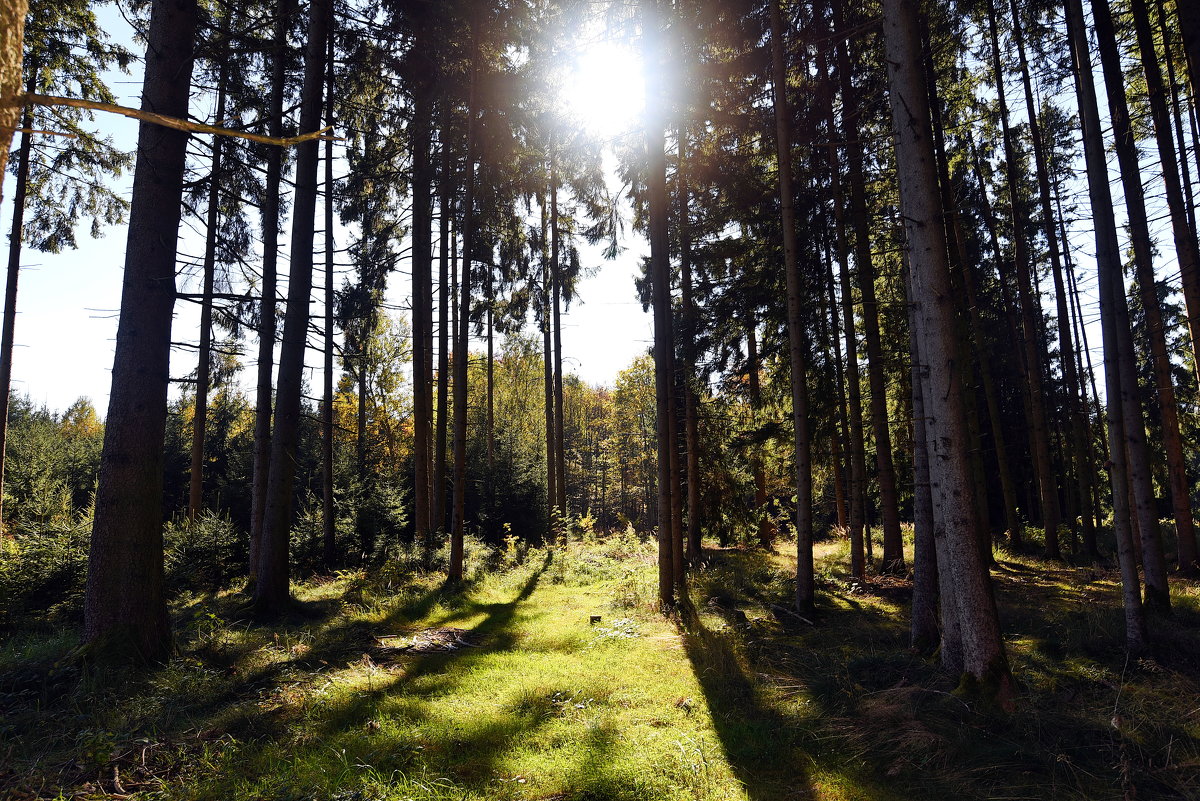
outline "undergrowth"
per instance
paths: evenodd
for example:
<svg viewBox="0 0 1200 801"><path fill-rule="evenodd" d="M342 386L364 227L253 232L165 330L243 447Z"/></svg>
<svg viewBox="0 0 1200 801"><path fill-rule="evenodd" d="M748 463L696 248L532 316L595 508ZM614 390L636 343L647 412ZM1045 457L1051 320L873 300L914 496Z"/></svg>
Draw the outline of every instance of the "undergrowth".
<svg viewBox="0 0 1200 801"><path fill-rule="evenodd" d="M1057 799L1194 798L1200 796L1200 709L1200 591L1194 583L1175 583L1173 618L1154 621L1155 658L1125 661L1116 575L1001 553L994 576L1018 693L1011 715L979 708L953 694L957 679L907 649L907 579L873 576L863 583L847 578L845 541L819 544L820 601L816 614L802 618L792 611L794 559L789 552L710 550L691 576L689 600L667 617L657 611L655 546L631 532L605 537L581 530L572 544L538 549L513 538L497 549L470 542L465 585L448 589L415 548L397 548L381 568L318 576L293 586L301 611L269 627L241 617L245 597L233 587L212 594L186 583L173 611L179 651L166 666L135 673L85 673L71 657L78 636L69 626L12 628L0 643L0 798L289 799L750 799ZM220 546L219 540L188 543L198 552Z"/></svg>

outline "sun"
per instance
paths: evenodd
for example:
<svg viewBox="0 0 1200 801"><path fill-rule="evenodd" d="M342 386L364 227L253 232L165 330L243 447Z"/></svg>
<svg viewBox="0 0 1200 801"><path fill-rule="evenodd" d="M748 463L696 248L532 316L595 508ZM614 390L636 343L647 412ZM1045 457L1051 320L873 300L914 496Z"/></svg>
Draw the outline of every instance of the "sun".
<svg viewBox="0 0 1200 801"><path fill-rule="evenodd" d="M612 138L638 128L643 110L644 82L640 54L634 48L614 42L607 41L588 45L580 49L570 63L563 91L564 100L571 120L589 133L605 138Z"/></svg>

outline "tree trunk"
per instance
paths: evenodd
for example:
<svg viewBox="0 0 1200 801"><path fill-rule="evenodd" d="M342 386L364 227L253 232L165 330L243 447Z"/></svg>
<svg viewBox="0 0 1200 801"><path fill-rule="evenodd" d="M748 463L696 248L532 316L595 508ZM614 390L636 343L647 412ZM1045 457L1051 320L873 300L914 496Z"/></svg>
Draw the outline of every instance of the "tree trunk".
<svg viewBox="0 0 1200 801"><path fill-rule="evenodd" d="M1200 7L1191 0L1175 0L1178 21L1187 58L1193 101L1194 104L1200 102L1195 99L1200 97Z"/></svg>
<svg viewBox="0 0 1200 801"><path fill-rule="evenodd" d="M473 251L475 234L475 211L474 204L476 173L475 169L476 147L477 81L479 56L478 21L474 12L471 19L471 71L468 96L467 144L463 223L462 269L459 290L459 308L456 340L454 346L454 469L453 504L448 573L448 582L462 582L466 492L466 442L467 430L469 335Z"/></svg>
<svg viewBox="0 0 1200 801"><path fill-rule="evenodd" d="M1159 28L1162 34L1167 72L1167 85L1170 89L1171 109L1176 138L1179 148L1179 164L1183 182L1182 191L1186 208L1188 225L1194 230L1196 225L1196 216L1189 162L1186 156L1186 142L1183 124L1183 115L1180 104L1179 87L1175 62L1173 44L1170 37L1164 0L1155 0Z"/></svg>
<svg viewBox="0 0 1200 801"><path fill-rule="evenodd" d="M687 561L694 564L701 558L702 538L700 515L700 502L702 487L699 459L700 444L699 439L696 361L697 313L693 297L691 240L688 177L687 124L684 120L678 127L678 162L677 185L680 249L681 294L683 321L682 343L686 461L686 521Z"/></svg>
<svg viewBox="0 0 1200 801"><path fill-rule="evenodd" d="M1067 21L1075 67L1075 76L1093 218L1096 231L1096 256L1101 307L1101 322L1104 342L1110 482L1112 490L1113 526L1121 572L1126 628L1126 648L1133 653L1143 652L1147 646L1147 633L1140 595L1139 580L1130 523L1132 519L1128 505L1123 403L1125 395L1118 363L1119 351L1116 306L1117 295L1123 296L1120 255L1109 183L1105 149L1089 57L1090 49L1085 25L1081 0L1067 0Z"/></svg>
<svg viewBox="0 0 1200 801"><path fill-rule="evenodd" d="M292 489L302 409L302 386L312 283L319 148L316 139L299 144L297 151L288 295L276 390L276 405L263 533L259 551L259 570L254 592L254 606L260 615L278 614L290 605L289 571L289 532L292 507ZM312 0L300 111L300 132L314 131L320 128L325 64L325 42L332 14L332 0Z"/></svg>
<svg viewBox="0 0 1200 801"><path fill-rule="evenodd" d="M927 422L931 493L938 516L935 529L939 573L954 590L941 601L956 613L961 636L961 669L979 693L1007 702L1011 683L988 573L976 545L974 492L969 455L966 451L966 423L962 406L961 372L956 364L955 315L933 146L928 98L923 79L919 18L913 0L883 0L883 25L900 192L900 210L907 236L917 343L922 365L921 388ZM943 651L943 659L956 669L957 656Z"/></svg>
<svg viewBox="0 0 1200 801"><path fill-rule="evenodd" d="M1032 436L1046 555L1049 559L1059 559L1061 555L1058 536L1058 529L1061 519L1057 489L1050 448L1043 379L1043 360L1041 355L1038 301L1034 294L1031 277L1032 265L1025 228L1028 217L1024 199L1015 177L1020 169L1010 124L1004 83L995 7L989 6L989 25L992 47L992 64L1001 120L1013 233L1014 260L1020 310Z"/></svg>
<svg viewBox="0 0 1200 801"><path fill-rule="evenodd" d="M324 332L324 387L322 411L322 494L323 560L326 568L332 568L337 562L335 538L336 526L334 496L334 306L334 199L333 140L325 140L324 185L325 266L324 303L325 309ZM327 39L326 66L326 124L332 128L334 121L334 42L331 34Z"/></svg>
<svg viewBox="0 0 1200 801"><path fill-rule="evenodd" d="M28 0L8 0L0 5L0 100L7 101L19 93L22 85L24 52L23 37L28 4ZM21 106L14 103L4 102L0 104L0 150L8 152L13 134L22 115ZM0 199L2 194L4 171L0 171Z"/></svg>
<svg viewBox="0 0 1200 801"><path fill-rule="evenodd" d="M547 540L553 542L556 536L557 480L557 457L555 417L554 366L553 356L551 299L553 270L551 266L548 236L548 211L545 196L541 204L542 305L543 363L546 456Z"/></svg>
<svg viewBox="0 0 1200 801"><path fill-rule="evenodd" d="M1171 134L1171 127L1157 55L1145 0L1131 0L1130 6L1137 33L1166 192L1179 265L1185 290L1185 299L1196 301L1196 315L1192 314L1189 302L1189 318L1200 322L1200 253L1197 248L1196 232L1190 223L1179 180L1179 164ZM1157 350L1156 340L1164 340L1162 358L1156 353L1154 357L1160 404L1163 408L1164 447L1167 452L1169 482L1176 525L1179 564L1181 572L1190 575L1200 571L1197 561L1197 545L1189 493L1190 483L1188 479L1169 363L1165 353L1165 338L1160 319L1157 337L1152 337L1152 346ZM1148 286L1139 271L1139 282L1142 286L1144 306L1157 305L1157 296L1153 282ZM1132 149L1136 165L1136 147L1130 135L1126 143ZM1193 358L1198 353L1195 337L1200 331L1193 331ZM1153 335L1155 326L1148 316L1147 323ZM1153 269L1148 266L1148 278L1153 279Z"/></svg>
<svg viewBox="0 0 1200 801"><path fill-rule="evenodd" d="M414 97L412 119L409 131L412 151L412 256L412 285L414 468L414 534L416 541L423 542L431 538L430 489L432 468L431 419L432 407L428 377L431 373L432 301L432 201L431 190L434 174L430 152L433 103L432 67L427 66L413 88ZM420 49L425 45L426 38L423 24L418 24L415 48Z"/></svg>
<svg viewBox="0 0 1200 801"><path fill-rule="evenodd" d="M1135 264L1151 347L1153 368L1163 427L1163 445L1166 450L1172 502L1179 538L1194 538L1178 415L1154 273L1152 247L1136 145L1125 94L1124 81L1108 0L1092 0L1093 19L1104 73L1116 150L1123 184ZM1113 299L1118 321L1117 334L1121 349L1122 400L1129 465L1143 553L1142 558L1148 604L1165 610L1170 604L1166 568L1155 506L1136 369L1136 352L1127 325L1121 326L1121 319L1129 320L1123 272L1114 277L1120 297Z"/></svg>
<svg viewBox="0 0 1200 801"><path fill-rule="evenodd" d="M85 594L84 639L103 656L157 660L170 652L171 636L163 589L162 490L172 314L175 297L175 257L181 210L187 134L143 121L140 126L131 205L120 316L114 354L113 376L96 497ZM196 0L155 0L151 8L141 108L177 118L187 118L197 15Z"/></svg>
<svg viewBox="0 0 1200 801"><path fill-rule="evenodd" d="M448 139L448 112L444 108L442 128L440 134L442 140L441 183L439 190L439 226L440 242L438 306L439 310L436 434L434 461L433 497L430 537L423 544L430 555L433 549L433 531L442 532L446 525L446 457L448 422L449 342L450 310L450 253L454 207L453 167Z"/></svg>
<svg viewBox="0 0 1200 801"><path fill-rule="evenodd" d="M751 446L750 463L755 488L754 505L754 513L758 520L758 533L759 545L766 550L772 551L775 529L768 512L765 473L762 463L761 445L756 444ZM762 409L760 367L757 339L757 324L751 312L747 320L746 331L747 353L747 372L750 404L756 423Z"/></svg>
<svg viewBox="0 0 1200 801"><path fill-rule="evenodd" d="M808 349L801 310L804 298L798 264L792 173L790 114L787 96L782 17L778 0L770 0L770 11L773 98L776 128L776 143L785 275L787 288L787 305L796 470L797 583L796 604L802 612L815 607L815 579L813 569L812 475L807 379Z"/></svg>
<svg viewBox="0 0 1200 801"><path fill-rule="evenodd" d="M550 169L550 184L551 275L553 320L553 373L555 461L556 521L562 528L560 533L565 540L567 533L568 512L567 505L565 431L563 378L563 365L561 331L561 311L563 288L561 259L559 215L557 197L558 188L556 166L557 153L552 150Z"/></svg>
<svg viewBox="0 0 1200 801"><path fill-rule="evenodd" d="M915 319L915 306L909 303L909 344L911 371L914 497L913 503L914 529L913 585L910 637L911 647L919 653L928 654L937 648L939 640L938 611L938 573L934 529L933 504L931 495L925 411L922 390L922 369L916 332L918 325ZM909 297L915 297L909 288Z"/></svg>
<svg viewBox="0 0 1200 801"><path fill-rule="evenodd" d="M283 154L281 148L268 148L262 210L263 248L262 278L258 338L258 355L253 456L252 501L249 557L249 576L252 584L256 581L265 510L266 490L270 465L274 354L276 327L275 319L279 230L280 224L280 192ZM272 58L272 76L268 133L272 137L283 136L283 101L286 85L286 48L294 0L279 0Z"/></svg>
<svg viewBox="0 0 1200 801"><path fill-rule="evenodd" d="M856 274L862 306L863 331L866 344L871 420L876 452L876 473L880 495L880 508L883 542L883 571L889 573L903 573L904 562L890 433L887 416L886 390L875 284L875 273L871 252L860 124L861 110L850 72L851 60L847 41L844 54L839 50L839 71L841 75L843 121L846 143Z"/></svg>
<svg viewBox="0 0 1200 801"><path fill-rule="evenodd" d="M7 427L11 390L11 375L15 333L15 318L23 235L23 225L32 143L33 111L32 106L25 106L21 124L24 130L21 135L17 159L16 182L10 240L2 331L0 335L0 504L2 504L6 455ZM27 83L26 90L31 93L37 87L32 76ZM7 535L7 529L0 516L0 537Z"/></svg>

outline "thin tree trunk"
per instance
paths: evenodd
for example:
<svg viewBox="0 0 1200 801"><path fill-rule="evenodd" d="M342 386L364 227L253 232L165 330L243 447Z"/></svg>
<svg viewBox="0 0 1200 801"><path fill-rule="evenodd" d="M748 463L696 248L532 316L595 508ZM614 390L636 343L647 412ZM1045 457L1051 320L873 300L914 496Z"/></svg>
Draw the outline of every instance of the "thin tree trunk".
<svg viewBox="0 0 1200 801"><path fill-rule="evenodd" d="M1194 230L1196 225L1196 217L1189 163L1186 153L1186 140L1182 121L1183 117L1180 104L1178 79L1176 73L1174 50L1170 37L1164 0L1156 0L1157 17L1163 40L1163 47L1167 72L1167 82L1170 92L1172 119L1179 150L1178 154L1183 184L1182 189L1183 197L1186 207L1188 225Z"/></svg>
<svg viewBox="0 0 1200 801"><path fill-rule="evenodd" d="M1107 0L1092 0L1094 25L1102 63L1129 224L1135 265L1151 348L1153 366L1163 428L1163 445L1166 450L1172 502L1178 534L1194 538L1178 415L1154 273L1152 247L1136 147L1124 89L1124 77L1111 16ZM1131 480L1143 552L1142 557L1148 605L1163 609L1170 607L1166 568L1154 501L1151 472L1136 371L1136 353L1128 325L1121 326L1122 318L1129 320L1123 273L1114 278L1121 296L1115 300L1118 323L1117 333L1122 353L1122 401Z"/></svg>
<svg viewBox="0 0 1200 801"><path fill-rule="evenodd" d="M553 351L555 459L556 477L555 481L557 521L562 527L561 536L566 539L568 517L566 479L566 465L562 343L561 334L561 308L564 289L562 275L559 216L557 197L558 188L556 166L557 153L551 150L550 183L551 275L553 314Z"/></svg>
<svg viewBox="0 0 1200 801"><path fill-rule="evenodd" d="M782 16L778 0L771 0L770 5L773 98L776 128L776 141L784 265L787 289L787 305L796 470L797 585L796 604L801 611L811 610L815 604L815 579L813 569L812 475L807 379L808 349L801 310L804 299L798 263L792 172L790 113L787 99Z"/></svg>
<svg viewBox="0 0 1200 801"><path fill-rule="evenodd" d="M167 655L172 644L163 589L162 490L172 314L175 297L175 257L181 210L187 134L143 121L139 126L138 155L133 184L120 315L115 347L112 385L105 430L89 555L84 612L84 639L103 656L157 660ZM198 9L195 0L156 0L151 8L142 99L142 109L179 118L187 117Z"/></svg>
<svg viewBox="0 0 1200 801"><path fill-rule="evenodd" d="M1057 489L1050 450L1040 340L1039 314L1031 277L1032 264L1025 229L1028 216L1016 176L1020 168L1009 120L995 8L989 6L989 27L992 45L992 64L1000 114L1005 157L1008 170L1007 182L1013 231L1014 264L1017 281L1022 330L1031 426L1046 554L1049 559L1059 559L1061 555L1058 536L1058 529L1061 519Z"/></svg>
<svg viewBox="0 0 1200 801"><path fill-rule="evenodd" d="M648 168L647 185L650 218L649 227L651 252L650 265L654 327L654 346L657 455L659 601L665 609L675 604L675 591L673 501L674 487L671 472L671 412L674 405L673 344L671 323L670 273L668 227L669 204L666 187L665 124L660 109L664 108L665 87L660 69L647 69L645 144ZM663 4L655 0L648 0L643 6L644 56L646 63L661 67L662 51L653 46L665 27Z"/></svg>
<svg viewBox="0 0 1200 801"><path fill-rule="evenodd" d="M1200 321L1200 259L1194 227L1190 225L1179 179L1179 165L1171 134L1171 127L1159 64L1145 0L1129 0L1136 29L1160 158L1162 176L1171 217L1177 256L1185 290L1185 299L1197 302L1196 315L1192 315L1189 303L1189 319ZM1165 335L1159 319L1157 337L1153 336L1155 326L1148 313L1147 324L1152 334L1152 347L1156 352L1161 339L1162 354L1155 353L1154 358L1159 400L1163 410L1164 447L1167 453L1169 480L1177 534L1178 560L1181 572L1193 574L1200 570L1187 474L1169 361L1165 352ZM1144 306L1158 305L1152 267L1147 263L1147 275L1139 274ZM1136 146L1130 133L1123 146L1130 148L1136 166ZM1193 357L1197 354L1197 344L1193 339Z"/></svg>
<svg viewBox="0 0 1200 801"><path fill-rule="evenodd" d="M475 169L476 147L477 81L479 52L477 15L471 14L471 71L468 98L467 145L463 224L462 268L459 290L459 313L454 353L454 471L453 504L448 582L462 582L466 500L466 452L468 389L469 332L473 253L475 232L475 211L474 204L476 173Z"/></svg>
<svg viewBox="0 0 1200 801"><path fill-rule="evenodd" d="M557 479L557 456L555 418L554 365L553 359L551 298L553 277L553 270L551 266L548 233L548 211L545 196L541 204L542 308L541 324L543 339L544 408L546 449L547 539L552 542L556 537Z"/></svg>
<svg viewBox="0 0 1200 801"><path fill-rule="evenodd" d="M252 504L249 555L249 577L252 585L257 579L260 546L263 530L267 484L270 466L274 354L276 334L276 310L278 246L280 219L280 194L283 154L281 148L268 148L262 212L263 244L262 278L258 338L258 356L253 455ZM283 101L286 85L286 55L287 39L294 0L279 0L272 57L272 76L268 133L272 137L283 136Z"/></svg>
<svg viewBox="0 0 1200 801"><path fill-rule="evenodd" d="M448 138L448 111L444 111L441 133L442 142L441 179L439 203L439 223L440 243L438 304L440 317L439 325L436 430L433 489L434 500L431 512L431 536L424 544L427 554L433 551L433 531L444 531L446 524L446 457L448 422L449 343L450 309L450 242L452 235L452 220L454 213L454 197L453 169Z"/></svg>
<svg viewBox="0 0 1200 801"><path fill-rule="evenodd" d="M322 496L323 560L327 569L337 563L335 536L336 526L334 496L334 308L334 205L333 140L325 140L324 184L325 268L324 302L325 308L324 333L324 394L322 412ZM331 128L334 123L334 42L332 34L327 37L326 66L326 124Z"/></svg>
<svg viewBox="0 0 1200 801"><path fill-rule="evenodd" d="M690 210L689 205L688 171L689 167L687 146L688 128L686 121L682 121L678 128L678 157L677 190L679 220L681 293L683 321L682 343L686 461L686 521L687 561L694 564L701 558L702 538L700 515L700 502L702 487L699 458L700 444L699 439L696 361L697 313L693 297Z"/></svg>
<svg viewBox="0 0 1200 801"><path fill-rule="evenodd" d="M953 591L941 601L956 611L962 640L961 667L980 693L1007 703L1011 682L988 572L981 558L973 529L976 519L970 460L965 448L966 422L963 415L961 373L957 365L955 302L951 295L949 268L931 132L929 104L922 69L920 22L913 0L883 0L883 27L900 192L900 211L907 235L917 343L922 365L921 388L927 422L931 492L938 515L935 529L939 574ZM953 668L956 655L943 652Z"/></svg>
<svg viewBox="0 0 1200 801"><path fill-rule="evenodd" d="M841 347L841 327L839 322L838 305L834 282L833 256L827 241L826 246L826 293L828 300L828 313L829 341L832 346L837 392L836 424L832 445L834 453L835 481L835 497L838 525L844 531L849 532L849 507L853 500L848 497L847 485L849 462L847 447L849 440L849 427L846 411L845 371ZM836 164L831 164L831 172L836 169ZM861 554L861 540L859 548Z"/></svg>
<svg viewBox="0 0 1200 801"><path fill-rule="evenodd" d="M4 475L6 456L7 426L11 392L11 375L15 333L15 319L23 235L23 227L32 145L33 111L32 106L26 106L21 123L23 129L18 150L15 193L13 203L13 215L11 228L2 330L0 334L0 504L2 504ZM37 87L33 77L27 81L26 90L31 93ZM7 535L7 529L0 518L0 537Z"/></svg>
<svg viewBox="0 0 1200 801"><path fill-rule="evenodd" d="M1126 395L1118 365L1119 353L1116 306L1118 295L1123 295L1120 254L1109 184L1105 150L1089 56L1090 51L1081 0L1067 0L1067 22L1075 68L1075 76L1093 218L1096 231L1096 256L1101 307L1101 322L1104 342L1110 482L1112 490L1113 524L1121 573L1126 627L1126 648L1133 653L1144 652L1148 642L1130 525L1131 515L1128 506L1123 401Z"/></svg>
<svg viewBox="0 0 1200 801"><path fill-rule="evenodd" d="M430 502L430 486L432 469L430 385L427 378L431 373L432 301L431 271L432 267L432 201L431 190L434 174L430 152L434 87L430 75L418 79L414 89L413 115L410 130L412 154L412 277L414 429L414 521L416 542L424 542L431 537ZM425 45L426 37L423 24L416 34L416 49Z"/></svg>
<svg viewBox="0 0 1200 801"><path fill-rule="evenodd" d="M297 146L297 154L287 306L277 381L275 416L263 533L259 551L259 571L254 590L254 604L259 614L276 614L290 605L289 570L289 533L292 504L292 491L301 417L302 386L309 319L312 280L319 149L317 140L309 140ZM326 41L332 15L332 0L312 0L301 102L300 132L317 131L321 123Z"/></svg>
<svg viewBox="0 0 1200 801"><path fill-rule="evenodd" d="M207 201L205 247L202 265L203 275L198 363L196 376L189 485L188 521L195 522L203 503L203 478L204 450L211 371L212 315L215 270L215 259L219 220L221 171L223 144L222 136L213 136L210 183ZM217 82L216 124L223 124L226 109L227 57L223 52L227 50L228 16L223 19L219 35L222 39L222 53Z"/></svg>
<svg viewBox="0 0 1200 801"><path fill-rule="evenodd" d="M846 147L857 284L862 305L863 330L867 353L867 367L870 396L869 400L876 455L876 473L880 496L880 510L883 541L883 571L889 573L903 573L904 562L890 431L887 415L886 387L875 284L875 274L871 251L860 123L861 107L850 73L849 45L847 41L845 54L839 52L839 69L842 89L843 129L846 133Z"/></svg>
<svg viewBox="0 0 1200 801"><path fill-rule="evenodd" d="M1192 0L1175 0L1178 21L1187 58L1189 75L1191 83L1191 93L1194 105L1200 103L1196 98L1200 98L1200 7Z"/></svg>

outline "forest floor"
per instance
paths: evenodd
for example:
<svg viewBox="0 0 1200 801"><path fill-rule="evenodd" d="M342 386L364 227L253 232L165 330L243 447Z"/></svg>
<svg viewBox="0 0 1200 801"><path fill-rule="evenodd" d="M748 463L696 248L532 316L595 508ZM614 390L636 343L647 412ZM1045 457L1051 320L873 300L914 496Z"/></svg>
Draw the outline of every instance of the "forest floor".
<svg viewBox="0 0 1200 801"><path fill-rule="evenodd" d="M691 580L691 602L673 618L655 612L655 558L652 544L620 536L557 548L468 553L474 577L454 592L400 560L370 574L348 572L294 586L302 605L294 617L268 626L243 620L237 591L185 598L174 609L180 652L164 667L130 674L80 669L75 631L45 625L0 634L0 799L131 798L368 801L374 799L747 799L1200 799L1200 586L1176 581L1173 617L1154 621L1155 658L1128 662L1121 651L1121 618L1114 574L1002 554L994 577L1017 688L1014 712L983 708L955 693L954 679L907 649L907 581L877 577L863 584L846 580L844 541L818 545L821 603L810 621L788 610L795 555L713 550Z"/></svg>

